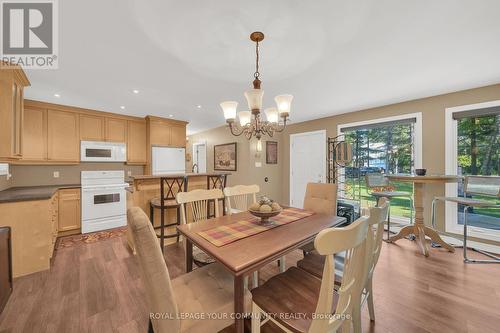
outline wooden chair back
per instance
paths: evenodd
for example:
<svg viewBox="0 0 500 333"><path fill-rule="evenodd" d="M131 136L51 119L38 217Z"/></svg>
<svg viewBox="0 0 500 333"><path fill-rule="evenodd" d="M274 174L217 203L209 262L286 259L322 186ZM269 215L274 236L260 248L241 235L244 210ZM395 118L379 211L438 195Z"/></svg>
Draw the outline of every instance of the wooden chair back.
<svg viewBox="0 0 500 333"><path fill-rule="evenodd" d="M374 188L385 187L390 185L389 181L385 174L379 173L368 173L365 175L365 179L367 187L372 189Z"/></svg>
<svg viewBox="0 0 500 333"><path fill-rule="evenodd" d="M384 224L387 218L389 206L389 202L387 198L383 197L379 199L378 207L371 207L369 211L370 213L368 220L369 227L368 229L366 249L366 259L365 266L366 270L365 275L365 280L371 277L379 258L381 250L384 228ZM361 293L363 288L362 287L360 291Z"/></svg>
<svg viewBox="0 0 500 333"><path fill-rule="evenodd" d="M337 199L337 185L332 183L308 183L306 189L303 208L314 212L320 214L336 215Z"/></svg>
<svg viewBox="0 0 500 333"><path fill-rule="evenodd" d="M219 200L223 199L223 192L219 189L203 190L205 189L197 189L187 192L179 192L176 197L177 203L181 205L181 223L184 224L208 219L208 207L209 201L214 200L215 202L215 217L220 217L219 208ZM186 212L188 208L190 209L192 221L187 222L187 216Z"/></svg>
<svg viewBox="0 0 500 333"><path fill-rule="evenodd" d="M258 185L237 185L233 187L228 187L224 188L224 194L226 198L227 206L228 210L227 214L230 215L233 213L233 210L242 211L246 211L251 204L257 201L256 195L261 191Z"/></svg>
<svg viewBox="0 0 500 333"><path fill-rule="evenodd" d="M488 196L493 197L500 197L500 176L466 176L464 183L464 192L468 194L472 194Z"/></svg>
<svg viewBox="0 0 500 333"><path fill-rule="evenodd" d="M134 240L138 261L140 265L142 282L145 288L146 298L149 313L160 313L172 316L172 320L157 319L151 318L152 325L155 332L169 332L176 333L180 332L180 321L178 315L179 312L169 274L162 252L158 243L156 234L146 214L138 207L130 207L127 212L128 223Z"/></svg>
<svg viewBox="0 0 500 333"><path fill-rule="evenodd" d="M334 332L345 324L345 316L352 314L353 302L356 301L357 293L363 283L363 276L365 272L365 260L366 243L368 227L368 217L362 217L344 228L337 228L327 229L320 232L315 239L314 244L316 249L320 255L326 256L321 286L320 293L314 317L309 330L311 332ZM331 314L334 299L335 285L335 267L334 254L345 253L344 267L341 285L337 290L338 296L338 301L335 310L335 316L329 317L324 314Z"/></svg>

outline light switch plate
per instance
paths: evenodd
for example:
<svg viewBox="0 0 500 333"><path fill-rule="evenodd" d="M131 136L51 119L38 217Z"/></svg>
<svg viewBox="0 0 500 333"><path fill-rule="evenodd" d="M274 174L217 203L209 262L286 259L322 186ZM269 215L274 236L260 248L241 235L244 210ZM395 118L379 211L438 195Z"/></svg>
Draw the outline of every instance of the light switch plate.
<svg viewBox="0 0 500 333"><path fill-rule="evenodd" d="M132 176L132 171L128 170L130 171L127 171L127 176L130 177Z"/></svg>
<svg viewBox="0 0 500 333"><path fill-rule="evenodd" d="M255 167L259 168L262 167L262 163L260 162L255 162Z"/></svg>
<svg viewBox="0 0 500 333"><path fill-rule="evenodd" d="M59 178L60 174L59 175L59 171L54 171L53 174L53 178Z"/></svg>

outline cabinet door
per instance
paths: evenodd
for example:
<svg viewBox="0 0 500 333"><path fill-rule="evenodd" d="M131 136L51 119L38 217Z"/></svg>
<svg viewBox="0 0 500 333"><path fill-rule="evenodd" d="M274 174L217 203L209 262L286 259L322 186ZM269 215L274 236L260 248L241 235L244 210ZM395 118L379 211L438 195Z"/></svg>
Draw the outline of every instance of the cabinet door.
<svg viewBox="0 0 500 333"><path fill-rule="evenodd" d="M105 122L106 124L106 128L105 133L106 141L119 142L125 143L127 134L127 122L126 120L111 118L106 118Z"/></svg>
<svg viewBox="0 0 500 333"><path fill-rule="evenodd" d="M170 130L170 126L161 122L154 121L150 121L150 139L151 145L155 145L168 146L171 144L170 136L171 138Z"/></svg>
<svg viewBox="0 0 500 333"><path fill-rule="evenodd" d="M47 113L46 109L30 107L26 107L24 110L23 133L22 147L23 155L23 160L30 160L34 161L45 160L47 159Z"/></svg>
<svg viewBox="0 0 500 333"><path fill-rule="evenodd" d="M186 145L186 126L171 125L171 132L170 136L171 140L171 146L178 147L185 147Z"/></svg>
<svg viewBox="0 0 500 333"><path fill-rule="evenodd" d="M127 146L127 163L146 164L147 158L147 140L146 121L128 121Z"/></svg>
<svg viewBox="0 0 500 333"><path fill-rule="evenodd" d="M23 109L24 105L23 87L18 84L14 84L14 88L16 91L15 96L14 119L14 145L13 150L14 156L18 158L22 156L22 149L23 127L23 117L24 111Z"/></svg>
<svg viewBox="0 0 500 333"><path fill-rule="evenodd" d="M97 141L104 141L104 117L90 115L80 114L80 140Z"/></svg>
<svg viewBox="0 0 500 333"><path fill-rule="evenodd" d="M79 116L77 113L61 111L49 110L47 112L48 123L47 127L48 137L48 159L53 161L70 162L78 162L80 149L79 144Z"/></svg>
<svg viewBox="0 0 500 333"><path fill-rule="evenodd" d="M80 210L80 189L64 189L59 191L58 219L58 230L59 232L79 229L81 227Z"/></svg>

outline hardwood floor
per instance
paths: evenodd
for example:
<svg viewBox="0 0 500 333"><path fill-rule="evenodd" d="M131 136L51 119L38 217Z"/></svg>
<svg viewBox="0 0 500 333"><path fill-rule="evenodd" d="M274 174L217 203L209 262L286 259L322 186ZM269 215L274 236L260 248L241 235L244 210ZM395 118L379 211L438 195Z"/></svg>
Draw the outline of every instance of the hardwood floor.
<svg viewBox="0 0 500 333"><path fill-rule="evenodd" d="M147 313L143 289L136 260L129 251L124 236L98 242L58 250L50 271L35 274L17 279L14 284L14 291L0 319L0 332L147 332ZM363 313L363 328L365 332L498 332L500 325L500 265L463 265L460 250L453 254L441 249L431 249L431 257L425 258L420 254L416 244L403 239L396 244L383 244L380 260L375 272L374 285L375 310L377 319L376 323L370 323L365 307ZM184 272L183 248L174 244L166 248L166 259L172 279ZM277 265L273 262L262 271L261 278L266 279L279 271ZM287 257L287 264L292 264L303 256L298 250Z"/></svg>

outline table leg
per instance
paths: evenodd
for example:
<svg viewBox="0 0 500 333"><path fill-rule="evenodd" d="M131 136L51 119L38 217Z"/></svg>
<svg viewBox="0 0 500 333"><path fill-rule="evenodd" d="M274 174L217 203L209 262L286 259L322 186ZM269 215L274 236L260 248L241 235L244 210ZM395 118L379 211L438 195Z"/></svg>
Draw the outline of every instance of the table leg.
<svg viewBox="0 0 500 333"><path fill-rule="evenodd" d="M240 275L241 276L235 276L234 281L234 303L235 323L236 333L244 333L244 316L243 318L244 312L244 277Z"/></svg>
<svg viewBox="0 0 500 333"><path fill-rule="evenodd" d="M188 273L192 271L193 259L193 243L186 237L185 236L186 246L186 273Z"/></svg>
<svg viewBox="0 0 500 333"><path fill-rule="evenodd" d="M389 242L394 242L411 234L416 235L416 242L425 256L429 256L429 251L425 240L425 236L429 236L433 242L440 244L444 248L448 249L450 252L454 252L455 250L452 246L443 241L437 232L424 224L423 213L424 210L423 205L423 199L424 183L414 183L414 196L415 218L415 222L413 226L407 226L401 229L399 233L389 238Z"/></svg>

